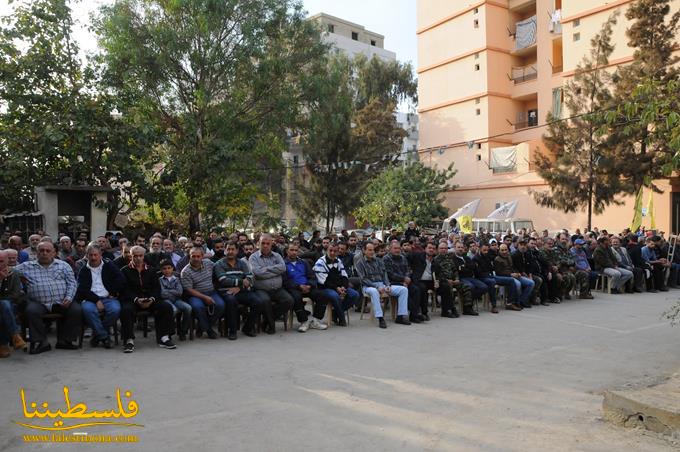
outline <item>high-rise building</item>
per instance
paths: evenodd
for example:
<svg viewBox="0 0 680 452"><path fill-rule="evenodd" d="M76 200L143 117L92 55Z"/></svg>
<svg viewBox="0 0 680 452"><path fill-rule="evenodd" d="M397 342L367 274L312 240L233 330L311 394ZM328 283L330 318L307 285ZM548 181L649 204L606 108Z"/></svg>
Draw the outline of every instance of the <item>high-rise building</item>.
<svg viewBox="0 0 680 452"><path fill-rule="evenodd" d="M494 0L480 1L418 0L417 15L420 142L419 147L420 161L443 168L453 161L458 172L453 182L459 186L446 196L446 204L452 211L470 201L480 199L477 216L485 217L503 202L519 200L515 216L532 219L537 228L557 229L566 227L572 230L586 226L586 213L569 214L537 206L530 191L547 191L548 185L537 175L533 164L535 152L546 151L542 141L548 111L564 119L568 114L562 106L564 83L574 75L577 65L590 50L590 41L613 12L621 11L612 38L616 48L610 58L610 70L632 61L633 50L627 44L626 30L630 24L623 13L632 0ZM654 195L656 226L662 230L680 232L680 180L674 178L658 183L666 192ZM601 215L594 216L593 225L617 232L630 224L633 216L633 198L629 197L622 206L612 206ZM671 12L680 8L680 1L674 1Z"/></svg>

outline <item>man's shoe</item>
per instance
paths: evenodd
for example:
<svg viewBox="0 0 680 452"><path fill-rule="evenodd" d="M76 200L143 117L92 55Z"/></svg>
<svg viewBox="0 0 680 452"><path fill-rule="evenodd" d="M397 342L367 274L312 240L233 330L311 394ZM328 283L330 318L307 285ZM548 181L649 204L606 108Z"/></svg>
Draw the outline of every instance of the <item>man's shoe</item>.
<svg viewBox="0 0 680 452"><path fill-rule="evenodd" d="M411 325L411 323L406 316L397 316L395 322L395 323L405 325Z"/></svg>
<svg viewBox="0 0 680 452"><path fill-rule="evenodd" d="M443 311L441 315L442 317L451 318L455 318L454 314L450 311Z"/></svg>
<svg viewBox="0 0 680 452"><path fill-rule="evenodd" d="M78 349L78 346L70 342L57 342L55 348L57 349L70 350L74 350Z"/></svg>
<svg viewBox="0 0 680 452"><path fill-rule="evenodd" d="M383 317L379 317L378 320L378 326L383 329L387 328L386 322L384 318Z"/></svg>
<svg viewBox="0 0 680 452"><path fill-rule="evenodd" d="M130 353L134 352L135 347L134 346L134 342L130 341L129 341L124 344L123 351L125 353Z"/></svg>
<svg viewBox="0 0 680 452"><path fill-rule="evenodd" d="M533 300L530 302L532 306L536 306L540 305L539 301L535 300Z"/></svg>
<svg viewBox="0 0 680 452"><path fill-rule="evenodd" d="M473 309L473 308L463 309L463 315L473 316L477 316L480 314Z"/></svg>
<svg viewBox="0 0 680 452"><path fill-rule="evenodd" d="M265 330L266 334L272 335L276 334L276 330L274 326L270 325L268 325Z"/></svg>
<svg viewBox="0 0 680 452"><path fill-rule="evenodd" d="M646 292L650 293L658 293L658 290L654 289L651 289Z"/></svg>
<svg viewBox="0 0 680 452"><path fill-rule="evenodd" d="M306 322L301 323L298 329L298 331L302 333L307 332L311 325L311 321L310 320L304 321Z"/></svg>
<svg viewBox="0 0 680 452"><path fill-rule="evenodd" d="M100 340L95 336L93 336L90 341L90 345L93 349L94 348L98 347Z"/></svg>
<svg viewBox="0 0 680 452"><path fill-rule="evenodd" d="M343 327L347 327L347 322L343 315L337 322L337 325Z"/></svg>
<svg viewBox="0 0 680 452"><path fill-rule="evenodd" d="M329 327L328 326L314 317L312 317L311 320L310 326L312 329L325 330Z"/></svg>
<svg viewBox="0 0 680 452"><path fill-rule="evenodd" d="M418 324L422 323L422 320L416 315L417 316L413 316L409 319L411 323L415 323Z"/></svg>
<svg viewBox="0 0 680 452"><path fill-rule="evenodd" d="M33 355L38 354L52 350L51 349L51 345L48 343L44 343L41 342L37 343L31 343L29 354Z"/></svg>
<svg viewBox="0 0 680 452"><path fill-rule="evenodd" d="M169 338L163 341L162 339L158 344L159 347L167 349L176 349L176 345L174 344L170 338Z"/></svg>
<svg viewBox="0 0 680 452"><path fill-rule="evenodd" d="M0 345L0 358L6 358L10 356L11 354L11 348L8 346L10 345L2 344L4 345Z"/></svg>
<svg viewBox="0 0 680 452"><path fill-rule="evenodd" d="M430 316L426 313L424 314L422 314L422 320L425 321L430 321Z"/></svg>
<svg viewBox="0 0 680 452"><path fill-rule="evenodd" d="M16 333L11 337L13 347L15 350L24 349L27 347L27 343L24 340L20 334Z"/></svg>
<svg viewBox="0 0 680 452"><path fill-rule="evenodd" d="M453 318L459 318L460 316L460 315L455 307L453 307L452 311L451 311L453 315Z"/></svg>
<svg viewBox="0 0 680 452"><path fill-rule="evenodd" d="M237 332L235 331L229 331L227 335L228 340L237 340Z"/></svg>
<svg viewBox="0 0 680 452"><path fill-rule="evenodd" d="M554 298L549 302L556 304L560 304L561 302L559 298L556 297Z"/></svg>
<svg viewBox="0 0 680 452"><path fill-rule="evenodd" d="M100 342L105 349L111 349L113 345L111 340L110 337L108 337Z"/></svg>
<svg viewBox="0 0 680 452"><path fill-rule="evenodd" d="M579 299L593 299L594 297L589 293L583 293L579 295Z"/></svg>
<svg viewBox="0 0 680 452"><path fill-rule="evenodd" d="M505 310L521 311L521 308L518 306L514 304L507 304L505 308L507 309Z"/></svg>
<svg viewBox="0 0 680 452"><path fill-rule="evenodd" d="M618 289L614 288L613 287L610 291L611 294L619 294L621 293Z"/></svg>
<svg viewBox="0 0 680 452"><path fill-rule="evenodd" d="M519 305L523 308L531 309L532 307L533 306L529 303L522 303Z"/></svg>
<svg viewBox="0 0 680 452"><path fill-rule="evenodd" d="M490 312L494 314L498 314L499 312L496 306L494 306L492 307Z"/></svg>
<svg viewBox="0 0 680 452"><path fill-rule="evenodd" d="M545 306L550 306L550 304L546 301L542 301L541 300L540 305Z"/></svg>
<svg viewBox="0 0 680 452"><path fill-rule="evenodd" d="M212 328L209 328L207 331L207 335L209 339L217 339L218 335L217 334Z"/></svg>
<svg viewBox="0 0 680 452"><path fill-rule="evenodd" d="M662 292L667 292L669 291L668 287L663 287L658 290Z"/></svg>

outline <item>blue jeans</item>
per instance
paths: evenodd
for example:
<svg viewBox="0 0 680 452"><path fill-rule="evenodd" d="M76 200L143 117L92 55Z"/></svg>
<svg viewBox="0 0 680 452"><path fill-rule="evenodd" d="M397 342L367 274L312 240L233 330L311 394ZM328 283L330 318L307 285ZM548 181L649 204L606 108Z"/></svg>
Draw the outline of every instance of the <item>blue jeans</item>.
<svg viewBox="0 0 680 452"><path fill-rule="evenodd" d="M181 312L181 330L179 333L184 335L188 334L190 328L192 316L192 309L191 305L180 299L172 301L168 300L163 300L172 306L174 316L177 312Z"/></svg>
<svg viewBox="0 0 680 452"><path fill-rule="evenodd" d="M402 316L408 315L408 291L407 287L394 285L395 286L391 286L390 297L394 296L398 298L398 306L397 315ZM379 289L386 286L382 283L377 283L378 288L370 287L363 287L363 293L371 298L372 305L374 314L376 318L383 317L383 313L380 301Z"/></svg>
<svg viewBox="0 0 680 452"><path fill-rule="evenodd" d="M478 280L487 285L488 291L490 301L491 305L495 307L497 303L496 298L496 291L495 287L496 283L495 279L492 277L488 277L484 278L478 278Z"/></svg>
<svg viewBox="0 0 680 452"><path fill-rule="evenodd" d="M507 276L494 276L495 283L498 285L504 287L508 291L506 299L506 304L513 304L517 302L518 292L515 279L511 277Z"/></svg>
<svg viewBox="0 0 680 452"><path fill-rule="evenodd" d="M340 296L336 290L330 289L323 289L322 293L331 301L333 309L333 320L339 321L344 318L344 313L352 307L357 305L359 298L359 293L355 290L351 288L347 288L345 299L341 300Z"/></svg>
<svg viewBox="0 0 680 452"><path fill-rule="evenodd" d="M84 318L86 322L93 330L93 337L100 340L106 340L109 336L109 329L117 321L120 316L121 307L120 303L117 299L109 298L99 300L104 304L103 319L101 318L95 302L84 300L81 304Z"/></svg>
<svg viewBox="0 0 680 452"><path fill-rule="evenodd" d="M207 295L214 301L214 305L210 309L213 314L209 314L207 306L204 301L196 297L189 297L189 303L198 322L199 329L204 332L209 330L211 326L215 324L215 322L223 316L225 309L225 302L217 292L213 292Z"/></svg>
<svg viewBox="0 0 680 452"><path fill-rule="evenodd" d="M535 283L532 279L525 277L520 277L519 279L515 279L515 285L519 293L522 293L519 297L519 301L520 305L524 305L528 304L535 285Z"/></svg>
<svg viewBox="0 0 680 452"><path fill-rule="evenodd" d="M16 322L13 304L10 300L2 299L4 300L0 300L0 345L8 345L11 336L20 332L20 329Z"/></svg>

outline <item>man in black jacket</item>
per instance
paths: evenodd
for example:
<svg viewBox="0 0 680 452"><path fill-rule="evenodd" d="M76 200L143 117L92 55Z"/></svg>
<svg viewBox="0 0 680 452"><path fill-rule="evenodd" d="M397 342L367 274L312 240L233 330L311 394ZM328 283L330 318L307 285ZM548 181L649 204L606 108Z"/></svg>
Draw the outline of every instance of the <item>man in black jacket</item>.
<svg viewBox="0 0 680 452"><path fill-rule="evenodd" d="M121 271L110 261L103 261L101 247L92 242L86 249L87 265L83 267L78 275L78 284L75 297L75 301L81 302L84 319L91 327L93 331L93 336L90 343L93 348L100 344L108 350L112 347L109 330L117 321L120 315L121 307L119 299L125 288L125 279Z"/></svg>
<svg viewBox="0 0 680 452"><path fill-rule="evenodd" d="M427 306L428 301L427 297L428 291L432 290L436 292L436 296L442 297L442 306L453 306L454 302L451 289L448 285L439 285L435 289L435 277L439 270L439 266L433 261L437 251L434 243L429 242L425 246L425 252L412 252L407 257L412 273L412 284L417 285L420 291L420 308L424 320L429 320L429 316Z"/></svg>
<svg viewBox="0 0 680 452"><path fill-rule="evenodd" d="M498 313L495 285L499 282L495 279L494 268L494 263L495 255L491 254L488 244L482 244L480 247L480 252L472 258L476 265L477 279L487 285L489 292L490 302L492 307L491 312L494 313ZM505 282L498 285L503 285L510 288L507 290L514 291L516 285Z"/></svg>
<svg viewBox="0 0 680 452"><path fill-rule="evenodd" d="M414 323L422 323L426 318L418 311L422 311L421 302L421 290L419 286L412 283L411 272L407 259L401 252L401 245L397 240L393 240L390 244L389 253L384 256L383 261L389 281L393 286L402 286L408 289L409 320ZM425 313L427 308L425 305Z"/></svg>
<svg viewBox="0 0 680 452"><path fill-rule="evenodd" d="M146 250L140 246L134 246L131 250L132 259L130 265L124 267L122 271L126 281L126 289L122 297L120 318L121 322L121 335L123 340L125 353L132 353L134 349L134 322L138 311L148 311L154 315L156 332L156 339L159 347L169 349L176 348L170 337L173 323L173 311L171 305L162 301L160 294L160 284L156 269L148 266L144 261Z"/></svg>
<svg viewBox="0 0 680 452"><path fill-rule="evenodd" d="M517 249L511 256L515 267L522 276L532 279L535 285L530 298L530 303L533 305L538 305L537 296L543 283L543 279L532 271L536 269L537 265L534 261L532 254L528 251L527 242L525 239L520 239L517 244Z"/></svg>

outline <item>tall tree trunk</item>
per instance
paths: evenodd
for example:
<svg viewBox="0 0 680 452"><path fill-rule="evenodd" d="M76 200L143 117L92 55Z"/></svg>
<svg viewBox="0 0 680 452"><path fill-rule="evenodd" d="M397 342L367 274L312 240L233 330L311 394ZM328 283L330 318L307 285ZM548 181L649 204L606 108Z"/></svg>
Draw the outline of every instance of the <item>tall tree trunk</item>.
<svg viewBox="0 0 680 452"><path fill-rule="evenodd" d="M193 232L200 231L200 219L198 210L196 204L191 204L189 212L189 231L191 235Z"/></svg>

